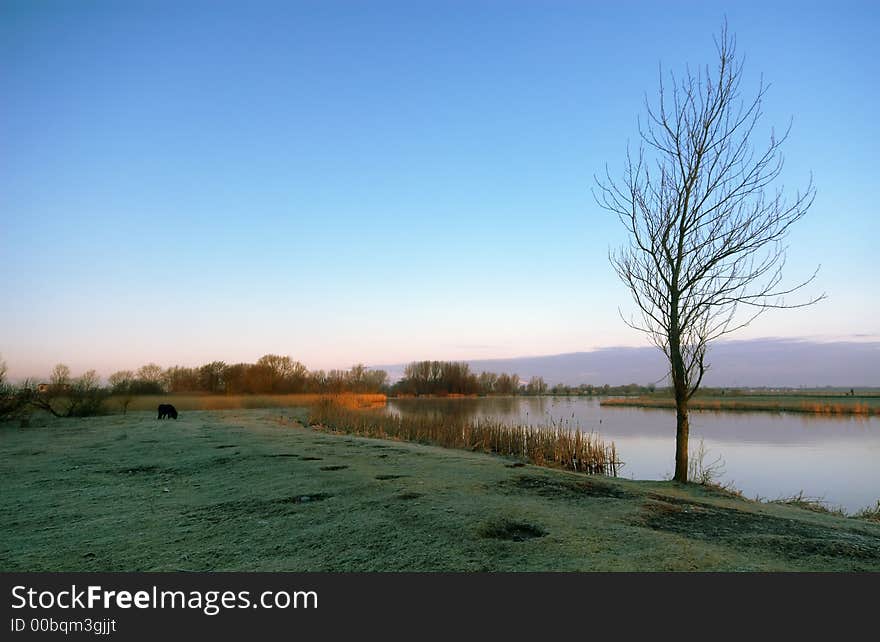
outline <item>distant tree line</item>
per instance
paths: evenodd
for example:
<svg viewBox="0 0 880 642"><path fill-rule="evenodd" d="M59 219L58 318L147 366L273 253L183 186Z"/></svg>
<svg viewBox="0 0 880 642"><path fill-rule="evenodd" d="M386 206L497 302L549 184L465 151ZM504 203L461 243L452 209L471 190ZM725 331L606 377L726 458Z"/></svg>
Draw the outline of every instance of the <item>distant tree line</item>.
<svg viewBox="0 0 880 642"><path fill-rule="evenodd" d="M154 363L147 364L136 370L121 370L109 375L107 386L103 386L96 371L91 369L78 377L73 377L69 367L64 364L56 365L48 379L42 381L26 380L15 386L6 380L6 363L0 358L0 419L26 418L29 409L38 408L58 417L79 417L99 414L103 403L111 394L125 412L136 395L176 393L238 394L332 393L376 393L388 389L388 376L385 371L368 369L360 363L347 370L310 371L301 363L288 356L268 354L253 363L227 364L219 360L197 367L174 366L165 369Z"/></svg>
<svg viewBox="0 0 880 642"><path fill-rule="evenodd" d="M577 386L570 386L558 384L549 389L550 394L557 396L588 396L601 395L628 396L650 394L657 391L655 384L643 385L631 383L630 384L611 386L607 384L601 385L581 384Z"/></svg>
<svg viewBox="0 0 880 642"><path fill-rule="evenodd" d="M228 364L222 361L213 361L197 367L175 366L164 368L152 362L134 370L120 370L110 375L106 386L102 385L97 372L90 370L75 378L67 365L57 364L47 381L26 380L17 386L6 381L6 363L0 359L0 420L27 414L27 408L39 408L59 417L89 416L98 413L104 400L111 394L125 412L135 396L174 393L230 394L363 393L383 392L392 395L429 395L438 396L461 395L632 395L653 392L655 387L630 384L625 386L557 385L549 387L542 377L533 377L523 382L517 374L487 372L473 373L467 363L446 361L419 361L408 364L400 381L390 385L387 372L357 364L346 370L309 370L301 363L288 356L266 354L254 363Z"/></svg>
<svg viewBox="0 0 880 642"><path fill-rule="evenodd" d="M408 364L405 368L403 378L389 387L387 391L393 395L432 395L437 396L460 395L542 395L546 394L561 395L628 395L649 393L655 390L654 385L642 386L634 383L623 386L597 386L586 384L577 386L555 385L551 389L542 377L534 376L524 383L517 374L485 372L477 374L471 371L469 365L463 362L435 361L419 361Z"/></svg>
<svg viewBox="0 0 880 642"><path fill-rule="evenodd" d="M432 395L437 396L460 395L621 395L644 394L655 390L654 386L641 386L636 383L620 386L582 384L578 386L555 385L551 388L542 377L535 376L524 382L517 374L486 372L474 373L466 362L440 361L417 361L406 365L402 379L391 385L386 371L369 369L360 363L347 370L310 370L300 362L286 356L266 354L254 363L228 364L222 361L214 361L197 367L173 366L165 369L154 363L147 364L135 371L121 370L110 375L108 392L115 395L131 395L177 393L248 394L343 393L383 393L394 395Z"/></svg>
<svg viewBox="0 0 880 642"><path fill-rule="evenodd" d="M214 361L198 367L173 366L163 370L159 365L152 363L143 366L136 371L122 370L111 374L108 380L110 391L115 394L206 393L213 394L259 394L332 393L348 392L365 393L381 392L387 386L388 376L384 370L370 370L360 363L347 370L309 370L301 363L288 356L266 354L254 363L227 364L222 361Z"/></svg>
<svg viewBox="0 0 880 642"><path fill-rule="evenodd" d="M403 378L390 387L388 393L395 395L433 395L437 396L460 395L487 395L491 394L514 395L521 392L521 382L519 376L515 374L483 372L478 375L470 370L469 364L462 362L436 361L420 361L410 363L405 367Z"/></svg>

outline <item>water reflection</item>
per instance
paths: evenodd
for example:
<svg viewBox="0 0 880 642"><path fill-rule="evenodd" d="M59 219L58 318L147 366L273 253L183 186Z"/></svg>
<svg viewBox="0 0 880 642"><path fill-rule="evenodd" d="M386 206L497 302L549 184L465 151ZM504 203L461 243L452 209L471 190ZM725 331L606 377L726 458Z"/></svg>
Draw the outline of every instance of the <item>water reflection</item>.
<svg viewBox="0 0 880 642"><path fill-rule="evenodd" d="M725 481L731 481L751 498L757 495L767 498L792 495L801 491L852 511L871 504L880 497L880 418L807 415L799 413L720 412L714 411L691 412L691 440L693 448L703 439L712 460L720 454L725 462ZM453 399L390 399L386 412L437 418L453 416L462 419L492 418L513 424L540 425L554 424L599 434L607 440L613 440L626 464L622 475L639 479L661 479L670 477L673 469L675 414L673 410L611 407L601 407L596 398L496 397Z"/></svg>

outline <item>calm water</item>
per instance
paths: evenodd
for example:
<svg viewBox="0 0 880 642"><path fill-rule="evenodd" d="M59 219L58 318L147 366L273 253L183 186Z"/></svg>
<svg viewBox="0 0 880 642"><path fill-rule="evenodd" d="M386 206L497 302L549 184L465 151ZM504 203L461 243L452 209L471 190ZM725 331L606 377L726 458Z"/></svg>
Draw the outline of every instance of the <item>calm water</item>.
<svg viewBox="0 0 880 642"><path fill-rule="evenodd" d="M880 418L826 417L787 413L727 413L696 411L691 413L691 452L698 446L701 438L708 452L705 461L710 463L720 456L725 464L722 481L731 482L747 496L772 499L801 492L852 511L871 505L880 497ZM670 479L674 468L675 414L673 410L600 407L597 398L524 398L440 399L388 400L388 412L408 414L455 414L469 418L494 418L513 424L539 425L554 422L601 435L607 441L614 441L625 465L620 476L641 479Z"/></svg>

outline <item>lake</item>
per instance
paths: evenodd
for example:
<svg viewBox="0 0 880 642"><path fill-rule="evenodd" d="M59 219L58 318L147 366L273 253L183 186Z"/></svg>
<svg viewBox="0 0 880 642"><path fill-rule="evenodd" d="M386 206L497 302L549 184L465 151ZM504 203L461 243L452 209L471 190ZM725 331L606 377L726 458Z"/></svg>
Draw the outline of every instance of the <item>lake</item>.
<svg viewBox="0 0 880 642"><path fill-rule="evenodd" d="M772 499L794 495L800 492L851 512L874 504L880 497L880 417L834 417L793 413L691 411L690 451L694 452L702 439L707 452L704 462L711 463L720 457L725 467L720 482L729 482L750 498ZM675 411L663 409L601 407L597 398L571 397L537 397L452 399L389 399L386 412L437 416L452 414L471 419L485 418L498 419L510 424L545 425L552 423L599 434L605 441L614 441L624 464L619 476L637 479L671 479L674 464Z"/></svg>

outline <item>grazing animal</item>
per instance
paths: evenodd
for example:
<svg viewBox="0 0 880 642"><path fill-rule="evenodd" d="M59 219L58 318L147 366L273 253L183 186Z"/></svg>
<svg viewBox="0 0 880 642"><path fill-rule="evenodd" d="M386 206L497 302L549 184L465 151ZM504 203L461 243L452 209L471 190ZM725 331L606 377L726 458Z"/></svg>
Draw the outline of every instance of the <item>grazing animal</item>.
<svg viewBox="0 0 880 642"><path fill-rule="evenodd" d="M158 419L171 418L176 420L178 417L178 413L174 406L170 404L160 404L158 407Z"/></svg>

